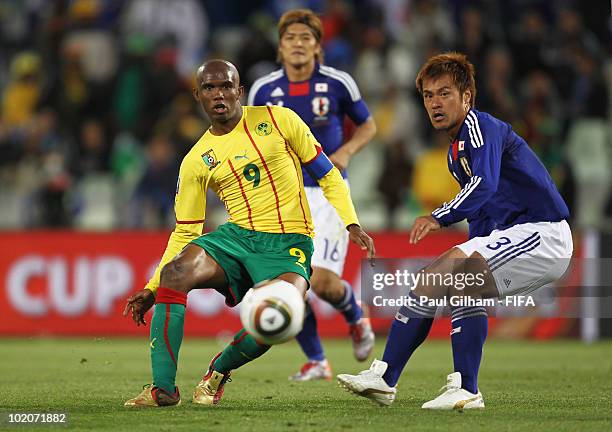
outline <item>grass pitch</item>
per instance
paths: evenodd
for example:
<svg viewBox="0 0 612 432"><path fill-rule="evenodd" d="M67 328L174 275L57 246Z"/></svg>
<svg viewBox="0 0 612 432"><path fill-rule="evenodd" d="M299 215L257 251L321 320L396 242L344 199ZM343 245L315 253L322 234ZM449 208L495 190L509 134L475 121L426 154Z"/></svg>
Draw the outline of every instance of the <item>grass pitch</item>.
<svg viewBox="0 0 612 432"><path fill-rule="evenodd" d="M576 342L511 342L489 341L486 346L479 384L485 399L486 409L478 412L430 412L419 409L422 403L437 395L438 388L445 384L445 375L453 370L449 341L428 341L415 353L398 386L398 398L392 407L384 408L342 391L335 382L289 383L286 378L303 363L296 342L275 347L263 357L235 372L220 406L208 408L191 404L191 393L211 358L221 348L218 341L187 338L181 350L177 381L183 396L183 405L161 409L123 408L123 401L136 395L150 379L148 341L143 339L0 339L0 430L56 429L60 426L42 426L30 427L6 425L8 412L68 412L68 428L74 430L231 431L403 431L496 430L539 431L612 430L612 342L587 345ZM353 361L349 340L327 340L324 344L335 373L356 372L370 365ZM383 337L374 352L380 357L383 349Z"/></svg>

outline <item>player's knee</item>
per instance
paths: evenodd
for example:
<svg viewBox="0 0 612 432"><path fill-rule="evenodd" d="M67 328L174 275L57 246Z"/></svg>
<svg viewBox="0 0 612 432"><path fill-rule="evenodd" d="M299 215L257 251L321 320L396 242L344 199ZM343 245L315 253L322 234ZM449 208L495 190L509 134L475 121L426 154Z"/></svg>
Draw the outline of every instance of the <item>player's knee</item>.
<svg viewBox="0 0 612 432"><path fill-rule="evenodd" d="M315 274L311 280L311 289L321 298L330 302L339 302L344 296L344 289L340 279L336 274L326 271Z"/></svg>
<svg viewBox="0 0 612 432"><path fill-rule="evenodd" d="M185 292L189 290L189 283L188 278L190 273L188 268L189 266L180 259L175 259L166 264L161 270L160 279L160 286Z"/></svg>
<svg viewBox="0 0 612 432"><path fill-rule="evenodd" d="M485 298L496 297L499 295L494 277L486 260L480 253L475 252L465 261L465 273L471 275L473 281L468 288L468 291Z"/></svg>

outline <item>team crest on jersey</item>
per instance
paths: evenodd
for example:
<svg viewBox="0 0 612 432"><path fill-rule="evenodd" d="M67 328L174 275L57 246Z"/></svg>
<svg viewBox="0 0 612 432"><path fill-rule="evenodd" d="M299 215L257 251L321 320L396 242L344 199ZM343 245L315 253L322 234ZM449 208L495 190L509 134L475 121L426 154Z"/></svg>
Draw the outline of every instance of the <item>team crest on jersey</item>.
<svg viewBox="0 0 612 432"><path fill-rule="evenodd" d="M217 159L212 149L211 149L202 154L202 158L204 162L209 168L209 170L211 170L217 166L220 162Z"/></svg>
<svg viewBox="0 0 612 432"><path fill-rule="evenodd" d="M265 136L270 135L272 131L272 127L271 123L267 121L264 121L259 123L256 127L255 131L257 135L261 136Z"/></svg>
<svg viewBox="0 0 612 432"><path fill-rule="evenodd" d="M472 173L468 163L467 158L462 156L462 157L459 158L461 165L463 168L465 172L468 177L472 177Z"/></svg>
<svg viewBox="0 0 612 432"><path fill-rule="evenodd" d="M325 117L329 111L330 107L330 102L328 98L324 96L318 96L312 99L312 110L314 114L318 117Z"/></svg>

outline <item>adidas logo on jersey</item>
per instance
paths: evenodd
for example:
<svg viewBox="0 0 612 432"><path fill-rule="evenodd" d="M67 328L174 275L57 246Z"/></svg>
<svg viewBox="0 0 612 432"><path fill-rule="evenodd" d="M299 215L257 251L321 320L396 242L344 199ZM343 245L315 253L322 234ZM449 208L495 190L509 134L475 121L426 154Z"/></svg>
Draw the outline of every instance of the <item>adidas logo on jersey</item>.
<svg viewBox="0 0 612 432"><path fill-rule="evenodd" d="M276 87L270 94L271 97L279 97L284 96L284 92L283 91L280 87Z"/></svg>

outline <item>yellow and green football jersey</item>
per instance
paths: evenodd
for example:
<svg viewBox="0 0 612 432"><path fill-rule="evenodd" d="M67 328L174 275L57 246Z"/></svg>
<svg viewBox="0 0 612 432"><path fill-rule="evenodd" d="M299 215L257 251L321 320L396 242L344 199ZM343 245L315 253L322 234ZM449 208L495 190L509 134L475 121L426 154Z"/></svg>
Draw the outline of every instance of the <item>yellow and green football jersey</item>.
<svg viewBox="0 0 612 432"><path fill-rule="evenodd" d="M160 269L182 250L184 246L202 234L205 219L206 191L210 187L225 204L230 222L248 230L271 233L303 234L313 237L314 233L311 215L304 189L301 166L317 158L322 150L309 128L291 109L275 106L244 106L241 120L231 132L218 136L207 131L184 158L180 168L175 201L176 225L157 271L146 287L155 291L159 284ZM337 169L333 168L318 180L327 198L336 209L346 226L359 223L346 185Z"/></svg>

